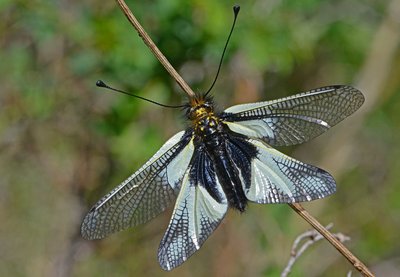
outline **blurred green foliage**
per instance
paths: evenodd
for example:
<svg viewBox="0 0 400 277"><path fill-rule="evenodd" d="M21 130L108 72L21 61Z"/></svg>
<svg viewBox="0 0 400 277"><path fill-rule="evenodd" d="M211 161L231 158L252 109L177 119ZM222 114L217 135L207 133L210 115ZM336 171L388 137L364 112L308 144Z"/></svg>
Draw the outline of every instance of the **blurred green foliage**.
<svg viewBox="0 0 400 277"><path fill-rule="evenodd" d="M168 212L146 225L110 237L95 243L82 241L79 234L81 218L93 203L141 165L174 133L186 126L181 113L95 88L96 79L102 79L114 86L163 103L178 104L185 100L184 95L143 43L121 12L114 1L4 1L0 2L0 46L0 152L0 276L107 276L166 275L157 265L156 249L170 217ZM166 1L152 0L139 3L128 1L130 7L161 50L196 92L206 91L213 79L232 19L231 6L241 4L241 13L225 59L221 75L213 93L221 109L237 103L282 97L322 85L355 83L369 55L373 38L390 10L388 1L275 1L256 0L246 1L172 0ZM352 236L349 247L367 263L378 270L388 265L391 274L399 269L400 188L399 184L400 150L399 85L400 57L398 50L392 58L392 65L377 101L370 107L356 138L357 148L345 173L337 177L339 189L335 196L306 205L323 222L335 222L335 229ZM183 276L278 276L289 258L291 244L295 237L309 227L285 205L252 205L244 216L231 212L199 252L174 272ZM293 276L344 276L352 267L331 247L325 241L310 249L295 266ZM302 148L312 151L314 143L310 142ZM281 149L287 153L297 149Z"/></svg>

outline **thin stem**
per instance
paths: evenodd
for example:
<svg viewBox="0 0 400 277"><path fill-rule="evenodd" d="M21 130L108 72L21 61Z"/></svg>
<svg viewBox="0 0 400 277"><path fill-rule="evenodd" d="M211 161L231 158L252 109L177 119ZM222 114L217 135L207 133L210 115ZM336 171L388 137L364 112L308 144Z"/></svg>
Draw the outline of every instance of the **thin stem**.
<svg viewBox="0 0 400 277"><path fill-rule="evenodd" d="M298 203L290 203L288 205L314 228L332 244L363 276L373 277L374 275L351 251L347 249L345 245L341 242L312 216L305 210L303 206Z"/></svg>
<svg viewBox="0 0 400 277"><path fill-rule="evenodd" d="M121 9L129 21L137 31L139 35L152 52L164 67L175 80L178 84L190 98L196 97L193 91L189 86L177 72L167 59L158 48L135 17L126 4L123 0L116 0Z"/></svg>
<svg viewBox="0 0 400 277"><path fill-rule="evenodd" d="M324 237L314 229L312 229L301 234L296 238L292 246L290 258L285 269L281 272L281 277L285 277L290 274L295 263L308 248L320 240L324 239ZM337 233L333 234L339 241L344 242L351 239L341 233ZM328 231L333 225L332 222L325 227Z"/></svg>

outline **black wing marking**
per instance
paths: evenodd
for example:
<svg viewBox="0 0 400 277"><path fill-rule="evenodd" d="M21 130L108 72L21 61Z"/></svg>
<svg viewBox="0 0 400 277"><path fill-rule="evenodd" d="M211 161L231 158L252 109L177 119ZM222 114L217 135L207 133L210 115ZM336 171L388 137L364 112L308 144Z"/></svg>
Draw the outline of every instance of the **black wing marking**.
<svg viewBox="0 0 400 277"><path fill-rule="evenodd" d="M81 234L86 239L99 239L105 237L110 234L145 222L153 218L167 208L175 198L186 170L192 157L194 148L191 133L182 131L169 139L151 159L137 171L126 180L96 203L84 219L81 228Z"/></svg>
<svg viewBox="0 0 400 277"><path fill-rule="evenodd" d="M164 270L171 270L186 261L193 253L197 251L222 220L227 211L228 207L227 199L217 178L210 159L205 151L199 151L196 149L192 162L187 171L182 182L181 190L177 198L173 213L167 230L160 244L158 255L158 259L161 266Z"/></svg>
<svg viewBox="0 0 400 277"><path fill-rule="evenodd" d="M276 146L292 145L302 143L311 139L321 134L342 120L356 111L364 103L364 97L360 91L350 86L331 86L324 87L289 97L270 101L255 103L238 105L228 108L221 115L221 117L232 131L246 135L255 138L259 138L271 145Z"/></svg>
<svg viewBox="0 0 400 277"><path fill-rule="evenodd" d="M335 192L336 188L336 183L332 176L327 172L321 169L301 162L289 157L270 147L261 140L249 139L249 143L255 146L258 152L256 156L252 161L251 166L252 175L251 184L248 188L244 187L245 193L248 200L259 203L288 203L309 201L325 197Z"/></svg>

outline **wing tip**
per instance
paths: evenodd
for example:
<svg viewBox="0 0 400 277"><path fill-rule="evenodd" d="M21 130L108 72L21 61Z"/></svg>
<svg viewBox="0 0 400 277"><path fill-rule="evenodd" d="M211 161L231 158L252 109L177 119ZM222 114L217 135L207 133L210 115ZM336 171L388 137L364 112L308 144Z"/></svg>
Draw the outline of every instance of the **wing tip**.
<svg viewBox="0 0 400 277"><path fill-rule="evenodd" d="M80 228L82 238L83 238L86 240L91 240L95 239L94 232L93 233L94 228L92 228L92 222L91 218L93 213L93 207L86 216L85 216L81 225L81 230Z"/></svg>
<svg viewBox="0 0 400 277"><path fill-rule="evenodd" d="M86 240L94 240L101 239L107 236L108 234L109 233L99 232L99 230L100 230L97 217L95 212L96 210L94 206L84 218L82 222L81 227L80 229L82 238Z"/></svg>
<svg viewBox="0 0 400 277"><path fill-rule="evenodd" d="M329 85L331 86L324 87L322 87L326 89L331 88L337 90L341 90L341 91L349 93L349 92L353 94L358 96L360 100L364 101L365 99L364 94L357 88L353 86L349 85ZM320 89L322 89L321 87Z"/></svg>
<svg viewBox="0 0 400 277"><path fill-rule="evenodd" d="M312 199L313 200L324 198L329 196L336 192L337 187L336 182L333 176L328 172L322 169L317 167L317 172L321 175L321 179L325 180L324 181L325 189L322 193L319 194L318 193L316 198Z"/></svg>
<svg viewBox="0 0 400 277"><path fill-rule="evenodd" d="M170 271L174 269L176 267L172 267L168 261L160 261L159 259L159 264L161 268L165 271Z"/></svg>
<svg viewBox="0 0 400 277"><path fill-rule="evenodd" d="M161 247L163 246L161 244L158 251L158 261L161 268L166 271L170 271L181 264L182 263L175 263L171 264L170 260L168 259L165 247Z"/></svg>
<svg viewBox="0 0 400 277"><path fill-rule="evenodd" d="M358 89L350 85L333 85L325 88L332 88L336 93L345 103L344 107L346 107L347 108L341 112L343 116L339 118L340 119L331 126L336 125L336 124L354 113L362 106L365 101L365 97L363 93Z"/></svg>
<svg viewBox="0 0 400 277"><path fill-rule="evenodd" d="M345 92L351 95L353 100L356 102L352 102L356 104L356 111L365 101L365 97L364 95L359 89L349 85L344 85L342 86L337 86L340 87Z"/></svg>

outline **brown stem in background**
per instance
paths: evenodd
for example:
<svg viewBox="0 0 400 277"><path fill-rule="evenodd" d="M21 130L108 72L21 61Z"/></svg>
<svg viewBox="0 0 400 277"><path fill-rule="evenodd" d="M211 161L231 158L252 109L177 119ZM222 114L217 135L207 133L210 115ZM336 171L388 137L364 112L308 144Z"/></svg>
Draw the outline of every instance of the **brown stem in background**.
<svg viewBox="0 0 400 277"><path fill-rule="evenodd" d="M290 274L295 263L308 248L320 240L325 238L317 231L314 229L305 232L299 235L294 241L292 246L290 258L285 268L281 273L281 277L286 277ZM350 240L350 238L341 233L337 233L332 235L340 241L340 242L344 242ZM328 230L334 225L331 223L324 227Z"/></svg>
<svg viewBox="0 0 400 277"><path fill-rule="evenodd" d="M301 204L297 203L290 203L289 206L315 229L331 243L350 263L364 276L373 277L374 275L351 251L347 249L345 245L341 242L330 232L322 225L312 216L307 212Z"/></svg>
<svg viewBox="0 0 400 277"><path fill-rule="evenodd" d="M121 9L145 43L165 68L187 94L190 98L195 96L194 92L172 66L166 58L157 47L145 31L123 0L116 0ZM374 276L364 264L356 257L336 238L322 225L313 217L298 203L288 204L293 209L305 220L330 242L341 254L348 259L353 266L365 276L373 277Z"/></svg>
<svg viewBox="0 0 400 277"><path fill-rule="evenodd" d="M169 73L175 80L188 96L191 98L195 97L195 93L193 91L183 79L177 72L167 59L158 48L137 20L126 4L123 0L116 0L120 7L123 12L129 21L137 31L139 35L155 56Z"/></svg>

